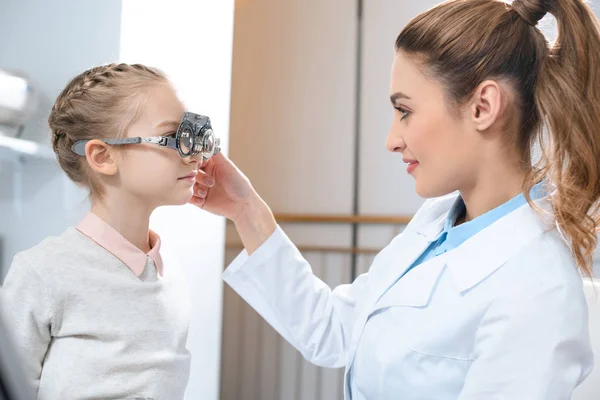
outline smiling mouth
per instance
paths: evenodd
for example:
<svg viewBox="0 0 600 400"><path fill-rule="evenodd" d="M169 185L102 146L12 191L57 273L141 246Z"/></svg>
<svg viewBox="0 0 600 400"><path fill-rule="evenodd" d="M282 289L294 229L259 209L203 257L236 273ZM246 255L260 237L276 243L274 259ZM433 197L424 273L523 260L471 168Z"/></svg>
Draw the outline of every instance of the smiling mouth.
<svg viewBox="0 0 600 400"><path fill-rule="evenodd" d="M419 162L417 161L409 161L407 165L407 171L409 174L413 172L415 168L419 165Z"/></svg>

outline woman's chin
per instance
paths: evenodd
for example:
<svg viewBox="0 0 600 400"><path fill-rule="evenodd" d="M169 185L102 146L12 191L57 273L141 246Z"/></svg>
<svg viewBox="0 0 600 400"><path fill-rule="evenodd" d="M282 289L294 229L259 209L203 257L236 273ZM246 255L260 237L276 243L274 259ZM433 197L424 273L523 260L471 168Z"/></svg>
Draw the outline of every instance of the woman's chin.
<svg viewBox="0 0 600 400"><path fill-rule="evenodd" d="M450 190L443 185L437 185L430 182L423 182L422 180L416 179L415 191L419 197L426 199L432 198L441 197L453 192L455 190Z"/></svg>

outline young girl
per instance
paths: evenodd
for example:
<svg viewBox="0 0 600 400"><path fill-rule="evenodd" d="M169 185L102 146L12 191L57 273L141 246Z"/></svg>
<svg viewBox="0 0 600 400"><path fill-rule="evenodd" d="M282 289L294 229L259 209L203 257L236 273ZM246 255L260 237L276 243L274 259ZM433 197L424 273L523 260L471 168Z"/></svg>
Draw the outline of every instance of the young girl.
<svg viewBox="0 0 600 400"><path fill-rule="evenodd" d="M198 176L198 192L193 201L198 206L233 220L246 248L226 270L223 278L309 361L325 367L346 367L344 390L346 399L525 400L569 400L576 386L584 380L594 366L581 275L591 275L591 254L598 241L600 189L600 42L597 19L582 0L517 0L510 4L495 0L452 0L416 16L397 36L389 90L394 116L386 147L403 159L421 197L429 198L404 230L375 259L369 271L351 283L332 289L312 274L311 267L274 220L272 212L243 175L223 156L214 157ZM557 42L550 46L535 24L548 12L556 17L559 33ZM533 145L540 138L542 151L540 156Z"/></svg>
<svg viewBox="0 0 600 400"><path fill-rule="evenodd" d="M186 346L189 308L184 281L176 265L164 264L160 254L161 239L149 229L149 216L158 206L186 204L191 196L201 157L197 156L182 157L176 150L151 143L116 145L108 139L163 137L173 138L184 115L184 108L165 76L160 71L141 65L111 64L93 68L75 77L58 97L49 117L53 146L61 167L73 181L90 188L91 210L75 227L68 228L61 236L48 238L35 247L16 255L6 278L2 292L33 382L38 391L38 398L46 400L151 398L156 399L182 399L188 379L190 359Z"/></svg>

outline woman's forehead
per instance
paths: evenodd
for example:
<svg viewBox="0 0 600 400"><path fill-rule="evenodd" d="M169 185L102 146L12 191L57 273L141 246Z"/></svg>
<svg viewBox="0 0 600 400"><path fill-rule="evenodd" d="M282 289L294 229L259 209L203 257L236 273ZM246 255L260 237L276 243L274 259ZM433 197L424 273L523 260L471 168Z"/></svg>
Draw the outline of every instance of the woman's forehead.
<svg viewBox="0 0 600 400"><path fill-rule="evenodd" d="M438 94L441 89L437 83L427 78L422 71L422 66L414 60L407 56L401 52L397 52L393 60L390 82L390 97L400 93L404 95L399 97L407 97L412 100L418 99L429 96Z"/></svg>

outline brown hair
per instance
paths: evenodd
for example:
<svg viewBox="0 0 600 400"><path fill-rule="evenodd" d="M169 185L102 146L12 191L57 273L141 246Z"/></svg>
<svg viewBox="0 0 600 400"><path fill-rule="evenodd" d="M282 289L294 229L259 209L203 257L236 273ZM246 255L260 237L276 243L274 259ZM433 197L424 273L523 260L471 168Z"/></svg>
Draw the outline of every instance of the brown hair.
<svg viewBox="0 0 600 400"><path fill-rule="evenodd" d="M58 97L52 109L48 120L52 135L52 144L60 166L74 182L89 188L92 195L102 195L101 190L84 157L79 156L70 149L76 141L104 138L115 138L122 137L130 124L139 117L145 98L143 89L152 84L168 82L164 74L159 70L139 64L117 64L113 63L92 68L73 78Z"/></svg>
<svg viewBox="0 0 600 400"><path fill-rule="evenodd" d="M396 39L396 48L420 61L427 72L441 83L451 104L457 106L468 100L480 83L486 79L502 79L509 83L515 93L513 106L507 111L507 117L516 122L514 138L527 174L523 187L528 201L532 204L529 194L531 188L546 177L557 187L552 202L553 213L559 228L569 242L575 259L582 272L591 277L592 253L597 243L596 233L600 222L597 215L600 195L600 40L597 18L582 0L515 0L512 5L496 0L452 0L443 3L419 15L408 24ZM557 18L558 38L551 47L536 25L547 12ZM541 146L540 160L532 166L532 150L535 143Z"/></svg>

